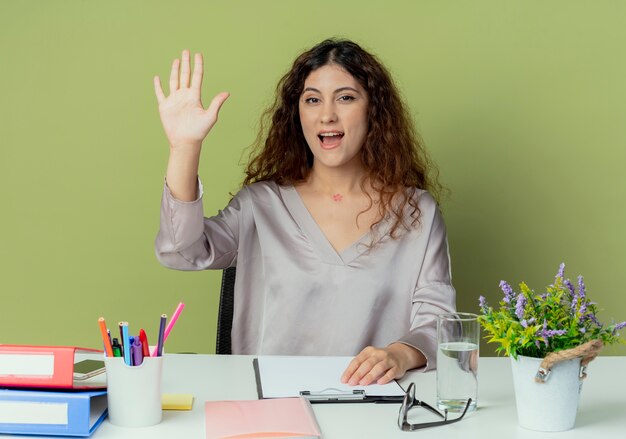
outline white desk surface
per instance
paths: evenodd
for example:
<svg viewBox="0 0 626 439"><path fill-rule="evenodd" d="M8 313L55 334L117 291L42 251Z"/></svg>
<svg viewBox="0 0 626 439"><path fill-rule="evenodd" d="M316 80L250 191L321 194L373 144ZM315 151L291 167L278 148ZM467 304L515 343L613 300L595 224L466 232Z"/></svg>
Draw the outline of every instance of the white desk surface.
<svg viewBox="0 0 626 439"><path fill-rule="evenodd" d="M497 438L602 439L626 437L626 381L623 374L626 369L626 357L599 357L588 366L588 376L583 385L575 429L558 433L541 433L518 427L509 358L481 358L479 365L479 381L478 410L457 423L413 432L401 432L397 426L398 404L315 404L313 408L325 439L377 438L463 438ZM183 355L168 354L164 359L163 393L189 393L194 395L193 411L164 411L162 422L157 426L137 429L116 427L105 420L92 437L96 439L116 438L159 438L178 439L205 438L204 415L204 401L215 400L258 399L251 356ZM400 382L405 388L411 380L416 383L416 397L434 405L436 393L435 372L407 374Z"/></svg>

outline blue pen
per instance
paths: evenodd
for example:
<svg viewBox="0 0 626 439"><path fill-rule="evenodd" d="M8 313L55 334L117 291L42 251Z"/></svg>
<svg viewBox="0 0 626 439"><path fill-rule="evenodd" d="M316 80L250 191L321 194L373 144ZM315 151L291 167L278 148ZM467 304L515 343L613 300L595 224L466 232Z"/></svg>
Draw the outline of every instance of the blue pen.
<svg viewBox="0 0 626 439"><path fill-rule="evenodd" d="M163 313L160 320L160 324L158 340L156 356L162 356L164 340L164 334L167 317L167 315Z"/></svg>
<svg viewBox="0 0 626 439"><path fill-rule="evenodd" d="M121 326L123 339L124 353L123 351L125 364L132 366L131 357L131 346L129 337L128 326L128 322L121 322Z"/></svg>
<svg viewBox="0 0 626 439"><path fill-rule="evenodd" d="M131 365L133 366L135 365L134 356L132 348L134 341L135 337L131 335L129 335L129 343L130 357Z"/></svg>

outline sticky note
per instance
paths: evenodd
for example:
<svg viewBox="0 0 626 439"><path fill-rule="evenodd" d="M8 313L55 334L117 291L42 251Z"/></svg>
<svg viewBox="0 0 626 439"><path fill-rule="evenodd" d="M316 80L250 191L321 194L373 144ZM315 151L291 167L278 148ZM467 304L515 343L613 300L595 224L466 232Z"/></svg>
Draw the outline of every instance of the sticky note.
<svg viewBox="0 0 626 439"><path fill-rule="evenodd" d="M162 394L162 410L191 410L193 403L193 395L189 394Z"/></svg>

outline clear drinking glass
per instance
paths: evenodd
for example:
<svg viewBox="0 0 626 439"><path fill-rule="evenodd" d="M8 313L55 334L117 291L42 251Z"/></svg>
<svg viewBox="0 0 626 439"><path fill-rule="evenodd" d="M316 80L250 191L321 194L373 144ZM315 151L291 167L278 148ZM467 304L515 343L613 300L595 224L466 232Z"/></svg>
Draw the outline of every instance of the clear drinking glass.
<svg viewBox="0 0 626 439"><path fill-rule="evenodd" d="M475 410L477 405L477 373L479 354L479 344L480 328L476 314L458 312L438 315L437 328L438 343L437 360L437 404L439 409L451 412L459 412L464 410L468 399L472 399L469 411Z"/></svg>

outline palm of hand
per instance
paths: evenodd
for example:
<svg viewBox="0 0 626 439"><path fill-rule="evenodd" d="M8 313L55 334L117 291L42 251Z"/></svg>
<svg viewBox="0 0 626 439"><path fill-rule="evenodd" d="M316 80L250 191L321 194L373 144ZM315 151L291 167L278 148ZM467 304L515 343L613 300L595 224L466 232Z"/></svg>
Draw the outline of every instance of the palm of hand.
<svg viewBox="0 0 626 439"><path fill-rule="evenodd" d="M163 101L159 105L159 110L162 123L167 137L172 147L201 143L215 123L217 118L215 114L209 114L203 107L199 95L192 89L187 88L177 90L172 93Z"/></svg>
<svg viewBox="0 0 626 439"><path fill-rule="evenodd" d="M171 148L177 148L185 146L199 146L217 121L219 110L229 94L225 92L216 95L207 109L205 110L201 101L201 89L203 74L203 60L200 54L195 55L193 74L191 73L189 53L186 49L182 57L182 62L176 58L173 63L169 81L170 95L166 97L162 89L158 75L154 80L155 93L159 104L159 111L162 123Z"/></svg>

